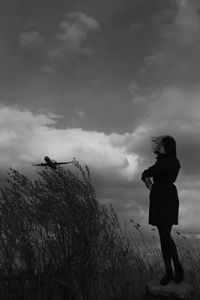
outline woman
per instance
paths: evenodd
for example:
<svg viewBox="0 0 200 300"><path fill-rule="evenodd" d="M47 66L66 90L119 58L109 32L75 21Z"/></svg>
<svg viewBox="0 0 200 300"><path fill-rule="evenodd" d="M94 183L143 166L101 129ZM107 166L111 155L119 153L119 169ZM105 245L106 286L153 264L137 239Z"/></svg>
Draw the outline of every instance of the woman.
<svg viewBox="0 0 200 300"><path fill-rule="evenodd" d="M183 282L184 274L182 266L180 262L175 243L174 242L171 236L171 231L173 224L178 224L178 219L179 201L176 187L174 183L177 177L180 167L179 161L176 157L176 143L173 137L167 135L165 136L161 136L151 139L156 146L152 148L157 155L157 162L152 166L143 172L141 178L144 182L147 188L150 189L149 223L152 225L157 226L160 238L162 254L166 270L166 274L160 281L160 285L167 285L172 280L177 283ZM175 272L175 276L173 275L172 262L173 261ZM153 184L150 178L153 177Z"/></svg>

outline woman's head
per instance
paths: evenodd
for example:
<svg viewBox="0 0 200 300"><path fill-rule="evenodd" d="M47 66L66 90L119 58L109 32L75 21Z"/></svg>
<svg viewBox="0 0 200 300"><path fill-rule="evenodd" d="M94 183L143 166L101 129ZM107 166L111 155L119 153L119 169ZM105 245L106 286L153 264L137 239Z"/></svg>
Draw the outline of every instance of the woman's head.
<svg viewBox="0 0 200 300"><path fill-rule="evenodd" d="M164 149L165 155L168 156L176 157L176 143L175 139L171 136L167 135L162 135L164 136L160 136L151 138L152 142L156 145L153 146L153 149L154 153L160 153L162 152L161 149Z"/></svg>

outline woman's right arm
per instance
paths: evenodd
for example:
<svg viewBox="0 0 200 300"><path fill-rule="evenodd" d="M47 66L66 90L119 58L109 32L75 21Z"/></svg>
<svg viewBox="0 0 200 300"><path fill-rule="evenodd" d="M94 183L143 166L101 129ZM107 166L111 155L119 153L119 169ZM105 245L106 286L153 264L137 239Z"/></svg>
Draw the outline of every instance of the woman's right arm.
<svg viewBox="0 0 200 300"><path fill-rule="evenodd" d="M144 180L145 182L145 178L149 178L154 176L156 165L155 163L154 165L143 171L141 178L143 182Z"/></svg>
<svg viewBox="0 0 200 300"><path fill-rule="evenodd" d="M149 168L145 170L144 171L142 174L141 179L145 184L148 189L152 189L151 188L153 184L150 178L151 177L153 177L153 174L152 169L154 169L155 165L154 165Z"/></svg>
<svg viewBox="0 0 200 300"><path fill-rule="evenodd" d="M153 165L147 169L142 173L142 175L141 180L142 178L143 182L146 177L151 177L158 176L164 174L169 174L175 171L180 169L180 164L178 160L169 160L165 159L163 160L159 160Z"/></svg>
<svg viewBox="0 0 200 300"><path fill-rule="evenodd" d="M144 180L143 180L147 188L151 190L151 188L153 184L150 178L151 177L145 177Z"/></svg>

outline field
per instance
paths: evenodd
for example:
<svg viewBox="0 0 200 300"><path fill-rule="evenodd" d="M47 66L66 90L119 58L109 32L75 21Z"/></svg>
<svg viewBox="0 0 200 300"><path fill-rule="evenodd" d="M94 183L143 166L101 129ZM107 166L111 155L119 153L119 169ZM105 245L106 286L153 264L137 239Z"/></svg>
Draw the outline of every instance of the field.
<svg viewBox="0 0 200 300"><path fill-rule="evenodd" d="M145 227L133 220L127 220L122 227L112 205L106 206L101 204L97 201L95 191L91 183L90 173L87 167L83 167L74 159L72 171L61 169L55 170L44 170L38 173L38 177L34 182L14 169L9 169L7 185L1 189L0 206L1 221L0 244L0 299L52 300L56 299L83 300L134 299L135 296L143 293L145 284L148 280L157 279L162 276L164 268L161 255L157 233L154 228ZM179 232L174 231L173 233L186 274L186 281L192 284L197 298L200 294L200 248L198 243L191 239L187 238Z"/></svg>

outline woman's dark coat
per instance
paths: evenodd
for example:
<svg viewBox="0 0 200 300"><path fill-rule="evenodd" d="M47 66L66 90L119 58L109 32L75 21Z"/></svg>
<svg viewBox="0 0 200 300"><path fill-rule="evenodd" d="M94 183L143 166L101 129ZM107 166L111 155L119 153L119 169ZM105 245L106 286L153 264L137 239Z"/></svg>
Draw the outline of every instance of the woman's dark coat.
<svg viewBox="0 0 200 300"><path fill-rule="evenodd" d="M149 218L149 224L153 225L157 225L161 223L165 223L178 224L178 220L179 200L176 187L174 184L180 169L180 165L179 160L175 157L170 157L163 154L158 154L157 161L155 164L143 172L141 178L144 182L145 177L153 177L153 184L150 193Z"/></svg>

